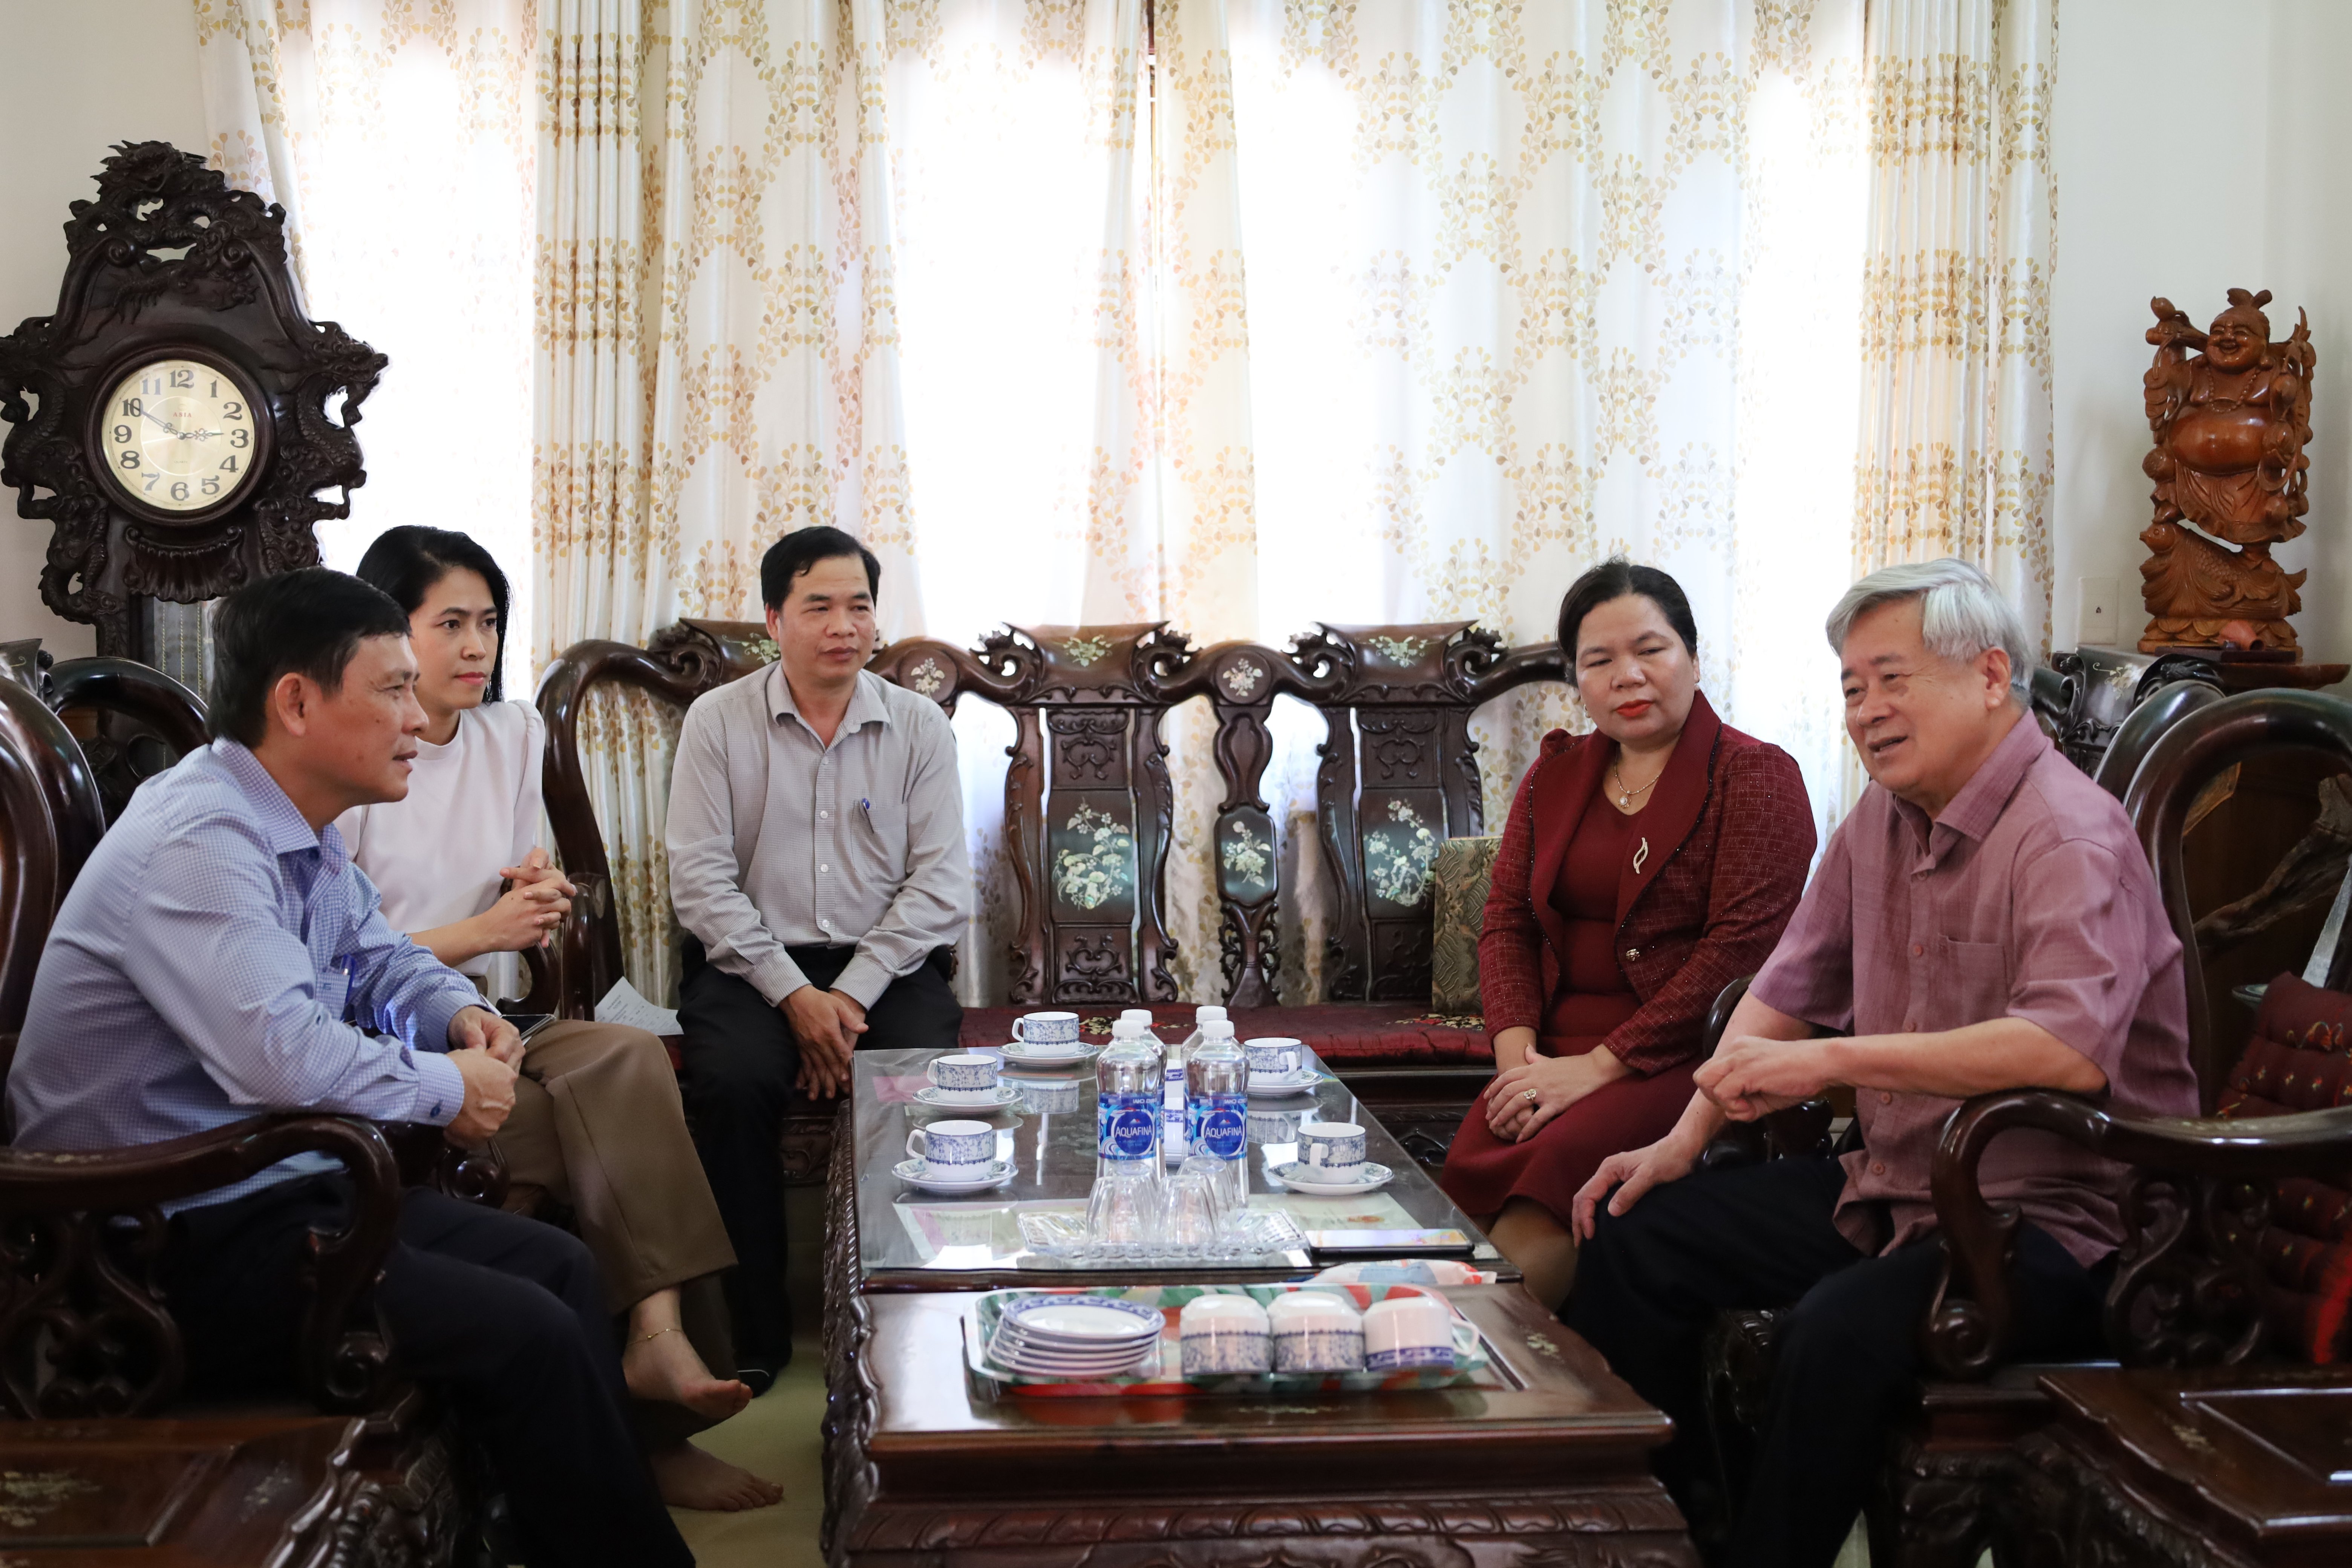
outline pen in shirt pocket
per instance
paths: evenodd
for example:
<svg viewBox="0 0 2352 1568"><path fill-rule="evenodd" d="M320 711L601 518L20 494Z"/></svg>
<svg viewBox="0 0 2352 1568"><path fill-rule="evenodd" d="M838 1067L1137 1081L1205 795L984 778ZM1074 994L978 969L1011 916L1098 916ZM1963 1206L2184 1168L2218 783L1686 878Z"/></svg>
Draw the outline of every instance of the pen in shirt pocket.
<svg viewBox="0 0 2352 1568"><path fill-rule="evenodd" d="M870 833L874 833L878 838L878 831L873 820L870 800L862 796L858 804L861 814Z"/></svg>

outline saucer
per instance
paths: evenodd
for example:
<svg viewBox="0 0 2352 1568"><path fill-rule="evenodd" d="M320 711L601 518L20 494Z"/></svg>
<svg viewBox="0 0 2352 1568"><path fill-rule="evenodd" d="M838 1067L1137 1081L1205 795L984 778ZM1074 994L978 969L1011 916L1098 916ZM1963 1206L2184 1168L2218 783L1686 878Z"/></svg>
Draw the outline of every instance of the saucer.
<svg viewBox="0 0 2352 1568"><path fill-rule="evenodd" d="M1000 1047L1003 1060L1009 1065L1035 1066L1070 1066L1091 1060L1099 1054L1101 1047L1088 1046L1082 1042L1048 1043L1014 1041Z"/></svg>
<svg viewBox="0 0 2352 1568"><path fill-rule="evenodd" d="M951 1091L945 1091L930 1085L916 1089L913 1096L916 1101L927 1107L948 1110L987 1110L1019 1105L1022 1097L1018 1089L1001 1084L987 1095L970 1098L954 1098Z"/></svg>
<svg viewBox="0 0 2352 1568"><path fill-rule="evenodd" d="M1311 1068L1296 1069L1285 1074L1264 1073L1253 1070L1249 1076L1247 1093L1252 1096L1280 1097L1311 1091L1322 1079L1322 1073Z"/></svg>
<svg viewBox="0 0 2352 1568"><path fill-rule="evenodd" d="M1394 1172L1385 1165L1368 1161L1361 1165L1362 1177L1356 1182L1342 1184L1320 1180L1310 1174L1313 1168L1297 1161L1274 1168L1267 1173L1291 1190L1308 1195L1345 1197L1377 1190L1393 1179Z"/></svg>
<svg viewBox="0 0 2352 1568"><path fill-rule="evenodd" d="M899 1180L925 1190L944 1193L977 1192L1001 1185L1011 1179L1015 1171L1012 1163L1001 1160L992 1161L981 1169L982 1173L971 1179L946 1179L940 1173L929 1170L925 1160L909 1158L893 1166L890 1173Z"/></svg>

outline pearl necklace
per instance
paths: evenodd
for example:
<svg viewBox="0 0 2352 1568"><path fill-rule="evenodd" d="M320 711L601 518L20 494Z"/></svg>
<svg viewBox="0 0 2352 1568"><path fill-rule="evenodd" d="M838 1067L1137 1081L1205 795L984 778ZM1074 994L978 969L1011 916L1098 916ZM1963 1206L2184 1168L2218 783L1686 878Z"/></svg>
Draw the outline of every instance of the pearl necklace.
<svg viewBox="0 0 2352 1568"><path fill-rule="evenodd" d="M1629 790L1623 782L1621 764L1612 763L1611 771L1618 794L1618 804L1621 809L1630 807L1634 800L1654 787L1664 772L1638 789Z"/></svg>

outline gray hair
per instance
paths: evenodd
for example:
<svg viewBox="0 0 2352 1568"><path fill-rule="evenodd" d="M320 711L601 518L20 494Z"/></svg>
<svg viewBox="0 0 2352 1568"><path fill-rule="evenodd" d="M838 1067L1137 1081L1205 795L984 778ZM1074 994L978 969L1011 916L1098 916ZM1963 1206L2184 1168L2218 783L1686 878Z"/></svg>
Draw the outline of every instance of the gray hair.
<svg viewBox="0 0 2352 1568"><path fill-rule="evenodd" d="M1887 566L1852 584L1829 616L1825 627L1832 650L1841 653L1856 618L1884 605L1914 598L1922 600L1922 637L1928 650L1942 658L1965 663L1992 647L2003 647L2011 661L2012 691L2022 702L2037 659L2028 641L2021 617L1980 569L1960 559L1948 557Z"/></svg>

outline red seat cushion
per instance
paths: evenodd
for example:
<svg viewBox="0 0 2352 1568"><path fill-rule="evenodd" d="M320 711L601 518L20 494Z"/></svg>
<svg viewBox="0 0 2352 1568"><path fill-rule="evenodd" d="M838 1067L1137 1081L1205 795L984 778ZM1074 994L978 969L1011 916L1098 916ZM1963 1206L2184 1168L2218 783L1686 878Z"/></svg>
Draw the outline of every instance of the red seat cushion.
<svg viewBox="0 0 2352 1568"><path fill-rule="evenodd" d="M2344 1171L2285 1177L2278 1183L2259 1252L2272 1288L2269 1310L2273 1329L2318 1364L2352 1358L2352 1201ZM2352 1055L2347 1051L2347 1023L2352 1023L2352 996L2312 986L2290 973L2270 983L2250 1044L2224 1089L2218 1113L2222 1117L2254 1118L2352 1105Z"/></svg>
<svg viewBox="0 0 2352 1568"><path fill-rule="evenodd" d="M1296 1007L1244 1008L1233 1011L1233 1020L1240 1038L1277 1036L1300 1038L1330 1067L1489 1065L1494 1058L1481 1018L1467 1016L1441 1016L1397 1004L1329 1004ZM966 1009L960 1038L965 1047L1003 1045L1011 1038L1012 1021L1021 1014L1043 1008L995 1007ZM1083 1037L1105 1041L1120 1007L1110 1005L1078 1005L1064 1009L1079 1013ZM1158 1004L1151 1007L1156 1026L1190 1027L1196 1009L1190 1004Z"/></svg>

